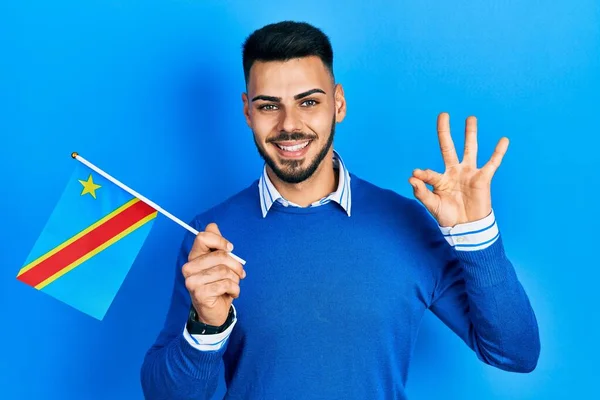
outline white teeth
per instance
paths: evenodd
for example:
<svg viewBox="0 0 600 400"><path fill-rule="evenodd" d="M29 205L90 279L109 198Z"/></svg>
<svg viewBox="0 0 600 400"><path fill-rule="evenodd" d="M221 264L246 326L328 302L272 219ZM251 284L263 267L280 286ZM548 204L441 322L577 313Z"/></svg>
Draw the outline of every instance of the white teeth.
<svg viewBox="0 0 600 400"><path fill-rule="evenodd" d="M277 145L277 146L285 151L291 152L295 152L300 150L306 147L310 142L310 141L305 142L305 143L292 146L282 146L278 144Z"/></svg>

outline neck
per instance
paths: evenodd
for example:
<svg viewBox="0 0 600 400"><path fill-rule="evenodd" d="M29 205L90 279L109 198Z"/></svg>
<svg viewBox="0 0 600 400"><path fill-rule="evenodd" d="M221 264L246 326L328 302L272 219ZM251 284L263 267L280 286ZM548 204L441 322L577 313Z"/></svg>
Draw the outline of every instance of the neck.
<svg viewBox="0 0 600 400"><path fill-rule="evenodd" d="M271 181L280 194L287 200L292 202L302 207L306 207L335 191L338 185L339 177L333 167L333 151L331 150L311 177L305 181L295 184L290 184L279 179L267 165L267 173Z"/></svg>

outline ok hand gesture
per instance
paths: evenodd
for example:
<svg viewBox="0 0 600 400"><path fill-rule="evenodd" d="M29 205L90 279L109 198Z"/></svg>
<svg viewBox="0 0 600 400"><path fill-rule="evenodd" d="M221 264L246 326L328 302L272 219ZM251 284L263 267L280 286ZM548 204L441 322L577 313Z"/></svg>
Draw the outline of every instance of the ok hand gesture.
<svg viewBox="0 0 600 400"><path fill-rule="evenodd" d="M445 172L439 173L429 169L423 170L415 169L408 182L413 186L415 196L428 210L435 218L441 227L451 227L456 225L481 219L489 215L492 209L491 200L491 181L507 150L509 142L508 138L504 137L500 139L489 161L481 168L477 169L477 121L475 117L471 116L467 118L465 132L465 146L463 159L460 163L458 158L450 132L449 117L448 113L440 113L437 122L438 137L441 151L445 166ZM429 189L426 184L431 185L433 190Z"/></svg>

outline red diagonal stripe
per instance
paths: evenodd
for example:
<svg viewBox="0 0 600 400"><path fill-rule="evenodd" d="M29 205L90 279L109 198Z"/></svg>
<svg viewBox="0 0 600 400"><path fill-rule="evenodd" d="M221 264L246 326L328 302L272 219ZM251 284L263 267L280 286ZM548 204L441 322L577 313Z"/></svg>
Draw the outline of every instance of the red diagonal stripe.
<svg viewBox="0 0 600 400"><path fill-rule="evenodd" d="M141 201L139 201L106 221L64 248L29 270L18 276L19 280L34 287L45 280L77 260L100 246L138 222L156 211L156 210Z"/></svg>

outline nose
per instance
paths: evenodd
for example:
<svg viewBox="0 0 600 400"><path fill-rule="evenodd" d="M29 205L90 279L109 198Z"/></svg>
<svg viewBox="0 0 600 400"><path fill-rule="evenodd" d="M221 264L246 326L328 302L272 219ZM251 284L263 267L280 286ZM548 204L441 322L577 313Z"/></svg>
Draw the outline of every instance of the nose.
<svg viewBox="0 0 600 400"><path fill-rule="evenodd" d="M290 133L297 132L302 130L302 123L300 118L298 114L295 110L291 109L287 109L280 113L279 127L279 131L289 132Z"/></svg>

